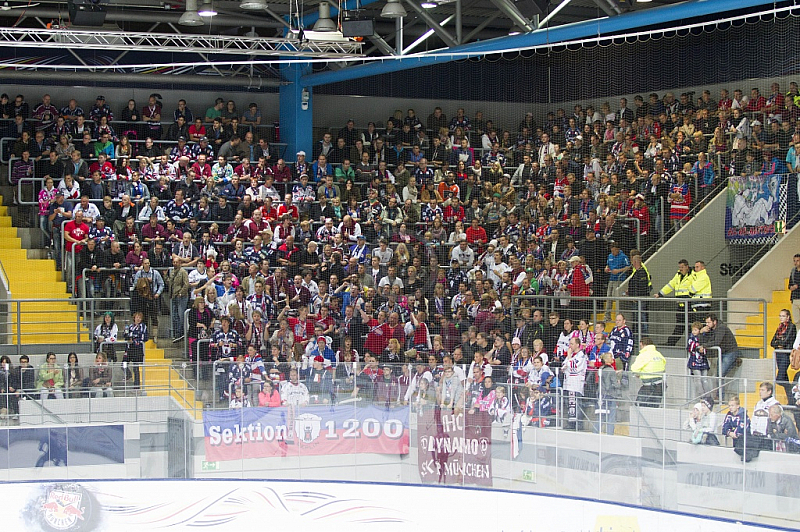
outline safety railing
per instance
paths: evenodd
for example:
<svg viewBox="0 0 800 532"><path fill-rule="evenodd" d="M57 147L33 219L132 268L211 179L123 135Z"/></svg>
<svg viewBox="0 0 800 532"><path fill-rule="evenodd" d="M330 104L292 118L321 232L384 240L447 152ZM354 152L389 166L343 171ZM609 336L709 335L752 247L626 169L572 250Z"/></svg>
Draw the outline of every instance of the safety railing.
<svg viewBox="0 0 800 532"><path fill-rule="evenodd" d="M23 369L19 366L6 364L0 372L0 420L21 425L52 423L139 421L139 414L148 413L146 408L136 409L136 399L142 397L174 397L182 402L181 407L193 412L200 413L194 402L194 389L183 377L180 371L172 365L147 363L135 364L127 361L94 363L89 362L95 357L94 353L81 353L79 363L71 366L64 363L57 363L52 367L60 379L42 380L39 375L46 367L37 363L39 356L30 356L31 364ZM141 372L141 380L138 384L134 382L134 371ZM126 401L113 400L125 397ZM58 355L64 360L66 355Z"/></svg>
<svg viewBox="0 0 800 532"><path fill-rule="evenodd" d="M690 326L695 321L703 322L710 313L718 316L719 322L733 329L743 328L748 322L747 317L755 313L751 310L737 310L736 302L758 303L759 328L754 332L738 331L739 337L757 345L758 357L766 358L769 333L767 329L767 301L763 299L745 299L729 298L693 299L618 296L611 295L603 296L572 297L567 293L556 295L543 293L538 295L516 295L512 297L511 317L517 317L522 307L542 310L545 317L554 311L560 314L561 319L570 318L573 323L573 329L577 330L578 321L584 319L592 323L602 321L612 327L617 313L623 314L636 340L645 335L650 336L656 344L685 347L685 337L691 331Z"/></svg>
<svg viewBox="0 0 800 532"><path fill-rule="evenodd" d="M104 312L111 311L115 316L115 322L118 324L120 343L125 322L131 321L127 299L97 297L68 299L60 298L11 299L3 300L4 312L0 313L0 344L4 344L6 352L20 355L42 349L42 346L60 346L72 344L86 345L92 342L95 329L102 322Z"/></svg>

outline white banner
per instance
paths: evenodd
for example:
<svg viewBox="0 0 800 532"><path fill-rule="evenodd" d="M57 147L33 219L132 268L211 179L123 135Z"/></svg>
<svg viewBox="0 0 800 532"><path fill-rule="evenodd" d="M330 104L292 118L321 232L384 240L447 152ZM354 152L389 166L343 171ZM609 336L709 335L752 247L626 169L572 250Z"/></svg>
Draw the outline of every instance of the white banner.
<svg viewBox="0 0 800 532"><path fill-rule="evenodd" d="M763 532L771 528L596 502L501 491L404 485L244 480L218 481L165 481L107 481L72 483L8 483L0 485L0 499L5 507L3 529L11 531L114 531L198 530L235 531L265 529L282 531L355 530L405 531L412 530L506 530L578 532L594 531L665 532L684 530L695 532Z"/></svg>

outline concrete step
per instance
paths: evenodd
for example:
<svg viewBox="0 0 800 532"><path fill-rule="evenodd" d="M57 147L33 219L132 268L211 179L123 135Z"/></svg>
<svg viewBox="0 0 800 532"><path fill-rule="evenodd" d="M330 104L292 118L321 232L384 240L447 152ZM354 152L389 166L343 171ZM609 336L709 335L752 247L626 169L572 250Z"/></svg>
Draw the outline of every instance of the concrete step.
<svg viewBox="0 0 800 532"><path fill-rule="evenodd" d="M15 279L9 275L11 286L11 291L15 298L46 298L68 293L66 282L62 281L57 281L51 278L48 283L41 280L29 280Z"/></svg>

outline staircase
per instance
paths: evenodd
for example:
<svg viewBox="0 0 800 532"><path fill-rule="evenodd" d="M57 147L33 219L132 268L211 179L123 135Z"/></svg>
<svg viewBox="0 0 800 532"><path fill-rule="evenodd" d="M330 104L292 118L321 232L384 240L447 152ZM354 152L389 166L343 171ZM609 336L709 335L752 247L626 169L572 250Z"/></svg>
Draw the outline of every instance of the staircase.
<svg viewBox="0 0 800 532"><path fill-rule="evenodd" d="M779 324L779 314L781 309L791 309L790 293L788 289L772 291L770 300L767 304L767 318L766 331L769 341ZM742 347L762 348L762 340L759 336L763 327L763 317L759 315L753 315L745 317L746 326L736 331L735 334L738 344ZM783 404L787 404L788 399L782 386L776 386L774 393L776 399ZM748 404L753 405L759 400L758 389L758 384L755 392L749 392L747 398ZM774 349L768 345L766 354L761 353L761 358L769 359L771 364L774 357ZM796 372L789 367L788 375L790 382L794 380ZM783 283L783 287L788 287L788 278Z"/></svg>
<svg viewBox="0 0 800 532"><path fill-rule="evenodd" d="M154 341L149 339L145 346L145 363L153 366L146 366L143 370L143 377L148 396L170 396L177 401L180 406L184 408L198 420L202 420L203 403L197 399L195 390L190 387L177 368L172 366L172 360L166 357L164 349L157 347Z"/></svg>
<svg viewBox="0 0 800 532"><path fill-rule="evenodd" d="M20 340L23 345L41 344L45 345L87 343L92 341L93 332L86 328L78 314L78 309L70 300L66 282L62 281L62 273L56 270L54 260L35 258L37 251L24 248L17 228L13 227L11 215L0 194L0 263L8 280L12 300L50 299L46 302L22 301L9 305L8 321L12 322L6 342L15 346ZM180 405L201 418L203 404L195 399L195 394L178 370L172 367L172 361L165 356L165 352L151 340L146 343L146 363L156 365L144 369L144 382L149 389L148 394L155 396L172 396Z"/></svg>
<svg viewBox="0 0 800 532"><path fill-rule="evenodd" d="M76 319L76 307L70 303L66 283L61 280L61 273L56 270L54 260L30 258L35 253L24 248L17 228L13 227L11 217L0 195L0 261L7 277L12 299L56 299L64 301L54 301L40 302L32 301L9 305L10 336L8 343L17 345L19 332L22 344L57 344L86 342L90 341L90 332L84 329Z"/></svg>

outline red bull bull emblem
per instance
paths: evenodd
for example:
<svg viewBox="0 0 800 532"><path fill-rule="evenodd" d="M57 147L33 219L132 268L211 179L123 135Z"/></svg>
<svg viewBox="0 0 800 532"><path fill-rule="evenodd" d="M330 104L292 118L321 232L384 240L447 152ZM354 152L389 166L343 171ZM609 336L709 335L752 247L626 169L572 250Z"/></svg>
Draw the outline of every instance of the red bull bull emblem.
<svg viewBox="0 0 800 532"><path fill-rule="evenodd" d="M67 491L60 489L52 489L47 494L46 501L42 504L43 518L46 523L56 530L71 530L78 522L84 520L84 512L85 508L80 505L84 495L79 491Z"/></svg>

